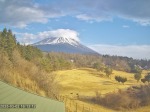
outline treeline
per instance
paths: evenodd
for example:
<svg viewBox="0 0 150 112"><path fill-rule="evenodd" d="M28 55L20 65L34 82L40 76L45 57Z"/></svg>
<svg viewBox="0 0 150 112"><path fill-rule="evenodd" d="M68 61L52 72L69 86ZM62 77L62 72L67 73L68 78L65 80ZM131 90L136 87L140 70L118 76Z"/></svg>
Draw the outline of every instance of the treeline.
<svg viewBox="0 0 150 112"><path fill-rule="evenodd" d="M100 71L104 71L106 67L109 67L113 69L123 71L135 73L140 69L141 70L146 69L150 69L150 60L137 60L132 58L116 56L101 55L79 54L74 54L60 53L52 52L50 53L45 53L45 56L50 59L52 59L52 57L56 59L58 59L57 62L57 63L61 61L59 60L67 61L67 67L64 66L64 69L73 68L78 67L76 68L83 67L88 67L96 69ZM59 64L56 65L58 65L56 69L62 69Z"/></svg>
<svg viewBox="0 0 150 112"><path fill-rule="evenodd" d="M136 59L125 57L119 56L115 56L103 55L103 60L105 64L112 67L113 69L118 70L129 72L137 72L137 68L144 69L150 69L150 60L146 59Z"/></svg>

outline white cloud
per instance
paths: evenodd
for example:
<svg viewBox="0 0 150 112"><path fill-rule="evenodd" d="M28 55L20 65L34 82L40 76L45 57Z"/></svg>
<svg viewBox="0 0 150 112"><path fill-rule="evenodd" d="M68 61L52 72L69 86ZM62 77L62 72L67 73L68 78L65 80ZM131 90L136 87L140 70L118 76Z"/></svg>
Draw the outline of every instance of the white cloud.
<svg viewBox="0 0 150 112"><path fill-rule="evenodd" d="M133 21L138 23L143 26L149 26L150 24L150 19L133 19Z"/></svg>
<svg viewBox="0 0 150 112"><path fill-rule="evenodd" d="M88 46L101 54L106 54L113 55L124 56L131 57L137 59L150 59L150 45L124 45L126 46L120 45L107 45L101 44L103 45L94 45Z"/></svg>
<svg viewBox="0 0 150 112"><path fill-rule="evenodd" d="M86 14L80 14L75 17L81 20L89 21L91 23L92 22L93 24L93 21L101 22L102 21L112 21L112 18L108 16L107 17L105 16L96 16L98 17Z"/></svg>
<svg viewBox="0 0 150 112"><path fill-rule="evenodd" d="M67 29L58 29L56 30L47 31L36 33L38 34L23 33L16 33L18 32L14 33L17 35L17 40L22 44L31 44L35 42L39 41L46 38L55 37L62 37L76 39L74 40L79 41L79 33L73 30Z"/></svg>
<svg viewBox="0 0 150 112"><path fill-rule="evenodd" d="M26 27L28 24L37 22L40 23L47 23L49 18L57 17L62 15L61 12L56 10L51 7L47 9L39 6L39 5L30 0L1 0L0 3L0 15L1 13L0 20L0 24L13 26L17 27L22 28Z"/></svg>
<svg viewBox="0 0 150 112"><path fill-rule="evenodd" d="M56 30L48 31L40 32L38 35L41 37L45 37L43 38L48 37L46 38L51 37L60 37L71 38L76 40L79 41L78 34L79 36L79 33L73 30L67 29L58 29Z"/></svg>
<svg viewBox="0 0 150 112"><path fill-rule="evenodd" d="M73 9L76 10L80 14L76 16L76 18L87 21L92 19L93 20L97 21L101 20L102 21L109 20L108 18L114 19L112 18L117 17L130 20L134 22L136 22L140 24L141 25L145 26L150 25L150 9L149 11L150 1L148 0L144 0L146 1L140 0L114 0L110 0L106 2L106 0L97 0L93 1L89 0L76 0L76 4L77 8Z"/></svg>
<svg viewBox="0 0 150 112"><path fill-rule="evenodd" d="M33 34L27 33L19 33L15 32L15 34L17 37L17 41L18 41L22 44L30 44L35 41L37 40L37 36Z"/></svg>
<svg viewBox="0 0 150 112"><path fill-rule="evenodd" d="M36 0L0 0L0 15L1 13L0 20L0 24L8 25L12 26L21 27L26 27L28 24L36 22L40 23L44 23L48 22L49 19L52 18L68 15L75 17L81 20L90 21L95 21L99 22L104 21L112 21L114 17L117 17L130 20L144 26L150 25L150 9L149 11L150 1L148 0L114 0L110 0L106 2L106 0L93 0L95 1L89 0L78 0L72 1L68 0L62 1L60 0L58 6L58 1L54 1L52 2L50 1L45 3L44 5L44 1L42 4L38 4Z"/></svg>
<svg viewBox="0 0 150 112"><path fill-rule="evenodd" d="M130 26L126 25L121 26L124 28L130 28Z"/></svg>

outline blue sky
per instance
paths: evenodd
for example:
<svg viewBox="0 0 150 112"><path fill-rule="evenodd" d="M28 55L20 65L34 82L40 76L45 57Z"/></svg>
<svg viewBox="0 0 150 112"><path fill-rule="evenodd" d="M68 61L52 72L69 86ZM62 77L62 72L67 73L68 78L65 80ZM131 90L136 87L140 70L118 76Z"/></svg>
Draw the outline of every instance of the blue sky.
<svg viewBox="0 0 150 112"><path fill-rule="evenodd" d="M0 21L0 31L5 27L12 29L15 34L18 41L24 44L28 44L36 42L45 38L51 37L55 32L55 35L60 36L60 34L66 34L63 36L68 36L75 39L79 40L82 44L86 45L91 48L102 54L106 54L124 56L132 57L138 59L150 59L150 7L149 9L150 4L150 0L92 0L94 1L88 0L77 0L75 1L67 0L10 0L0 0L0 14L1 12Z"/></svg>

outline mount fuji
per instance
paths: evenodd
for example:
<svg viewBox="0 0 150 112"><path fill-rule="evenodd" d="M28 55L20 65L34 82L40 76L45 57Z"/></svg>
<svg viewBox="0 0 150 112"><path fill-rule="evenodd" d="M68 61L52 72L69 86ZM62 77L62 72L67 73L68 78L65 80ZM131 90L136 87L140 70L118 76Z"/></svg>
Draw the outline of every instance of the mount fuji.
<svg viewBox="0 0 150 112"><path fill-rule="evenodd" d="M36 43L32 44L34 46L45 52L61 52L70 53L74 53L89 54L98 54L97 52L79 43L80 42L72 38L58 37L50 37L52 38L47 38Z"/></svg>

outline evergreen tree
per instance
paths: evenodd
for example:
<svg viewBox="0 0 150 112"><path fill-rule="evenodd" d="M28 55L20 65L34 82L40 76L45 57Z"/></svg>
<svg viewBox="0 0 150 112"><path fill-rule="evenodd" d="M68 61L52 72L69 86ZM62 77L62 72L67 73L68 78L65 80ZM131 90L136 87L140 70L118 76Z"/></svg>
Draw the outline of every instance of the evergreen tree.
<svg viewBox="0 0 150 112"><path fill-rule="evenodd" d="M14 36L15 35L13 35L11 30L8 30L7 35L7 48L6 49L10 59L11 59L13 50L16 48L16 40Z"/></svg>
<svg viewBox="0 0 150 112"><path fill-rule="evenodd" d="M110 77L110 75L111 75L113 71L110 67L106 67L105 70L106 76Z"/></svg>
<svg viewBox="0 0 150 112"><path fill-rule="evenodd" d="M139 81L140 80L142 76L141 73L136 73L135 72L134 77L137 81L138 83Z"/></svg>
<svg viewBox="0 0 150 112"><path fill-rule="evenodd" d="M115 76L115 80L119 82L120 84L121 80L121 77L119 76Z"/></svg>
<svg viewBox="0 0 150 112"><path fill-rule="evenodd" d="M4 29L0 34L0 48L5 50L6 51L8 55L10 60L11 60L13 50L15 49L16 45L16 40L14 35L13 35L11 30L7 30L5 27Z"/></svg>
<svg viewBox="0 0 150 112"><path fill-rule="evenodd" d="M122 76L121 81L123 84L127 81L127 78L123 78Z"/></svg>
<svg viewBox="0 0 150 112"><path fill-rule="evenodd" d="M145 76L145 80L148 82L150 82L150 73L149 73Z"/></svg>
<svg viewBox="0 0 150 112"><path fill-rule="evenodd" d="M98 62L97 62L93 64L93 68L97 70L98 71L103 71L104 69L103 65Z"/></svg>
<svg viewBox="0 0 150 112"><path fill-rule="evenodd" d="M7 39L7 30L8 29L4 28L1 34L1 39L0 44L1 42L1 47L3 48L7 47L6 43L7 45L6 37Z"/></svg>
<svg viewBox="0 0 150 112"><path fill-rule="evenodd" d="M124 84L127 80L128 79L120 76L115 76L115 80L119 82L120 84L120 82Z"/></svg>

